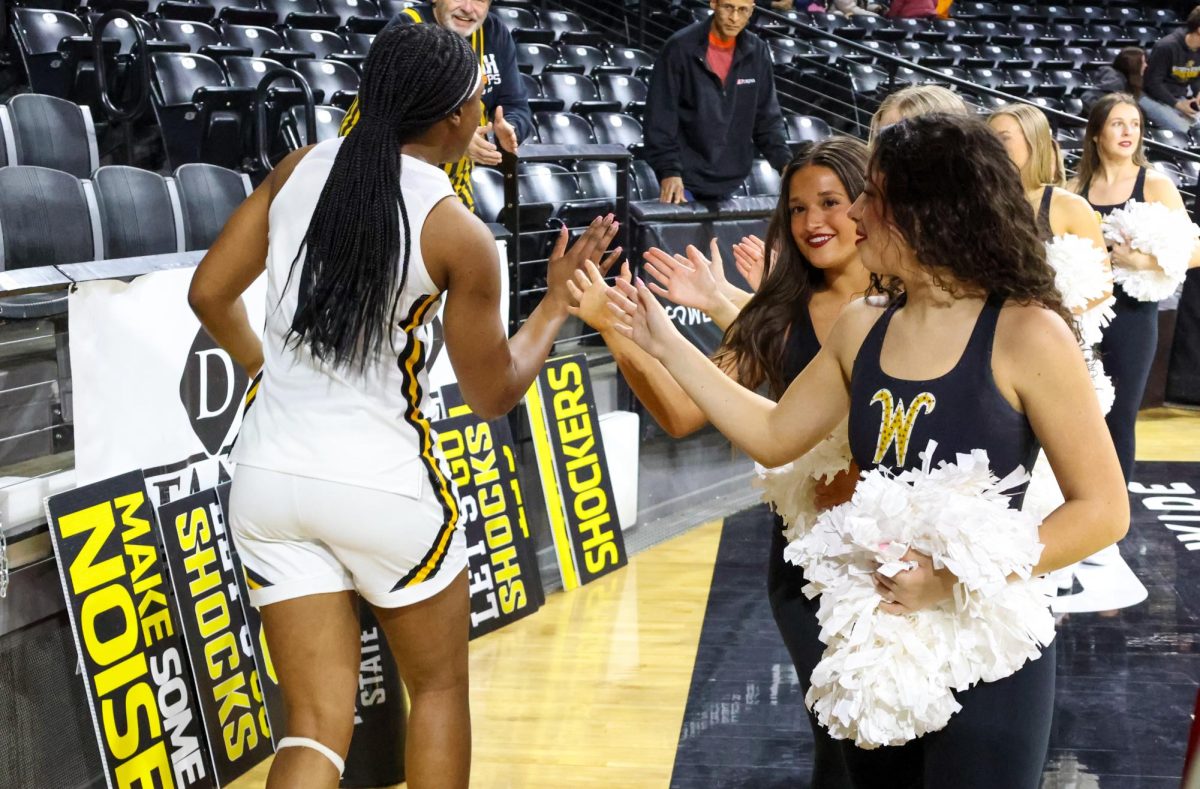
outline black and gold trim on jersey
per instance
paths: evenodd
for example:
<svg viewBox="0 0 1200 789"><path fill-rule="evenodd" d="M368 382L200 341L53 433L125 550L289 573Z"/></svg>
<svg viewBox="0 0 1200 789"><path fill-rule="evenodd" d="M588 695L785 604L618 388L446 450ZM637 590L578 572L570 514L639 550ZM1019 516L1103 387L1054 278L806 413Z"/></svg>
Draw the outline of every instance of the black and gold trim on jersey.
<svg viewBox="0 0 1200 789"><path fill-rule="evenodd" d="M403 392L407 403L403 419L417 431L420 456L425 466L428 477L442 506L444 521L429 551L411 571L398 581L391 591L396 591L421 583L437 573L449 551L452 538L459 519L459 509L452 487L441 470L434 452L434 437L431 425L420 409L422 394L419 377L426 360L426 346L417 338L416 331L430 311L439 303L439 295L427 295L418 300L402 323L402 329L406 335L406 345L398 360L403 376Z"/></svg>
<svg viewBox="0 0 1200 789"><path fill-rule="evenodd" d="M457 196L468 209L475 212L475 204L471 176L474 164L469 156L465 156L457 162L442 165ZM360 120L359 104L357 97L345 115L339 130L339 136L346 136ZM482 68L484 60L484 33L482 25L471 35L470 42ZM434 23L434 21L423 18L420 12L415 8L407 8L402 13L417 23ZM480 126L486 126L488 122L486 106L480 114Z"/></svg>
<svg viewBox="0 0 1200 789"><path fill-rule="evenodd" d="M255 572L248 567L243 563L242 567L248 587L252 590L259 590L274 585L260 574Z"/></svg>

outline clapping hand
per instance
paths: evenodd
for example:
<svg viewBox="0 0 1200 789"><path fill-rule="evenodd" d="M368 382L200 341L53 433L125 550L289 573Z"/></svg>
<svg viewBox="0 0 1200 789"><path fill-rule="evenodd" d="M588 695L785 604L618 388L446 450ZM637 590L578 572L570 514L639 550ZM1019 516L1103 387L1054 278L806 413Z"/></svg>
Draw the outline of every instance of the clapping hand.
<svg viewBox="0 0 1200 789"><path fill-rule="evenodd" d="M682 255L671 255L656 247L644 252L645 270L657 282L651 282L649 288L652 292L677 304L710 313L715 307L720 294L718 283L712 274L711 263L694 246L688 245L686 257Z"/></svg>
<svg viewBox="0 0 1200 789"><path fill-rule="evenodd" d="M597 217L576 241L568 247L569 232L565 225L561 230L547 264L547 298L552 299L569 309L571 302L570 284L576 273L588 261L600 260L603 253L615 237L620 227L613 214ZM617 247L601 260L601 266L606 271L620 255L622 249Z"/></svg>
<svg viewBox="0 0 1200 789"><path fill-rule="evenodd" d="M576 271L573 280L567 284L575 305L568 308L569 312L582 320L594 330L603 334L611 329L618 319L617 314L610 306L608 293L610 287L603 278L609 267L600 268L590 261L585 261L584 268ZM632 280L628 262L624 261L618 279L628 284Z"/></svg>
<svg viewBox="0 0 1200 789"><path fill-rule="evenodd" d="M760 288L765 266L765 243L755 235L749 235L733 246L735 264L738 270L753 290L757 292Z"/></svg>
<svg viewBox="0 0 1200 789"><path fill-rule="evenodd" d="M663 307L639 277L632 283L619 279L608 289L609 307L619 319L613 325L614 329L629 338L645 351L661 361L668 354L673 342L683 340Z"/></svg>

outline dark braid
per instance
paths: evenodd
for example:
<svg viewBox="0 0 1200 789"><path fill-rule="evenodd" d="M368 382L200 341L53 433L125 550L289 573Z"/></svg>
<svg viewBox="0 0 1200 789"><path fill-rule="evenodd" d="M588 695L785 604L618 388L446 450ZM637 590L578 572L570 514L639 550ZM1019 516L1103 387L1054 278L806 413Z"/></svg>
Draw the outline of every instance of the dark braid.
<svg viewBox="0 0 1200 789"><path fill-rule="evenodd" d="M359 365L360 369L382 348L385 337L391 344L398 305L407 280L412 243L409 221L401 190L401 147L462 106L477 84L480 64L465 39L436 25L401 25L379 34L366 57L358 97L361 119L344 139L316 205L302 245L291 267L304 255L296 310L288 339L307 342L314 356L337 366Z"/></svg>

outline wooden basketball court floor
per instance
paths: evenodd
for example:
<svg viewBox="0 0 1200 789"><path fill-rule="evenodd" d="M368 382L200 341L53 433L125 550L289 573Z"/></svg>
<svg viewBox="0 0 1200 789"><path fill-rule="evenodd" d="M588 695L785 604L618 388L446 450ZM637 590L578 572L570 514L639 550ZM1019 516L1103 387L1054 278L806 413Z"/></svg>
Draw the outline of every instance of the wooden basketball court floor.
<svg viewBox="0 0 1200 789"><path fill-rule="evenodd" d="M715 776L711 781L672 780L724 520L701 523L684 533L633 556L627 567L582 589L549 594L544 607L532 616L471 642L471 689L474 747L471 786L486 789L609 787L660 789L670 786L731 786ZM1138 422L1138 460L1200 463L1200 413L1174 409L1144 410ZM1082 779L1052 780L1043 785L1057 789L1110 786L1086 775ZM269 760L233 784L239 789L264 786ZM1123 786L1168 786L1169 781L1134 779ZM1161 737L1172 742L1186 737L1186 730L1161 732ZM738 786L765 786L751 779ZM796 738L807 741L808 731L799 731ZM729 712L717 709L709 713L721 717Z"/></svg>

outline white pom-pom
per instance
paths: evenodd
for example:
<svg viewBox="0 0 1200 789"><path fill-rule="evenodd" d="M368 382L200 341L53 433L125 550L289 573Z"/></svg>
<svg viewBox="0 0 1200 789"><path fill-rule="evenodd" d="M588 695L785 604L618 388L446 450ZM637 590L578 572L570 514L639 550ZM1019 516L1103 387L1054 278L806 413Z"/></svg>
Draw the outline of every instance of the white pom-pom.
<svg viewBox="0 0 1200 789"><path fill-rule="evenodd" d="M1074 317L1080 333L1082 347L1090 347L1099 344L1103 337L1103 331L1111 322L1115 316L1115 296L1109 295L1106 299L1095 304L1089 309Z"/></svg>
<svg viewBox="0 0 1200 789"><path fill-rule="evenodd" d="M806 702L834 738L851 738L862 748L897 745L943 727L960 707L951 692L1011 675L1054 638L1054 625L1045 594L1029 577L1041 553L1036 516L1010 509L1008 492L1028 479L1021 469L1000 481L989 470L986 453L980 449L930 469L934 444L923 453L924 467L894 476L880 469L863 475L850 502L821 514L813 527L788 546L784 556L804 567L808 595L822 594L818 615L825 654L814 670ZM933 608L902 616L881 612L871 576L876 569L889 574L903 570L901 559L910 548L932 557L935 568L946 567L957 576L953 599Z"/></svg>
<svg viewBox="0 0 1200 789"><path fill-rule="evenodd" d="M1173 295L1185 277L1191 256L1200 235L1200 230L1182 209L1171 209L1162 203L1130 201L1122 208L1115 210L1104 219L1103 228L1105 238L1113 243L1127 244L1133 249L1155 257L1159 269L1144 271L1136 271L1114 266L1114 279L1133 298L1143 301L1159 301Z"/></svg>
<svg viewBox="0 0 1200 789"><path fill-rule="evenodd" d="M756 475L752 482L753 486L762 490L762 497L782 518L786 526L784 534L789 541L795 539L812 525L818 513L814 503L814 496L818 482L831 482L836 475L849 467L852 460L848 439L848 422L844 420L833 432L802 457L784 466L771 469L755 464Z"/></svg>
<svg viewBox="0 0 1200 789"><path fill-rule="evenodd" d="M1028 513L1041 523L1051 513L1063 504L1065 500L1058 485L1056 478L1043 451L1040 451L1031 474L1031 479L1023 501L1022 511Z"/></svg>
<svg viewBox="0 0 1200 789"><path fill-rule="evenodd" d="M1072 312L1079 312L1090 303L1112 292L1112 276L1105 262L1106 254L1105 250L1097 248L1091 240L1071 234L1065 234L1054 238L1046 243L1047 261L1055 271L1055 284L1063 300L1064 305Z"/></svg>

